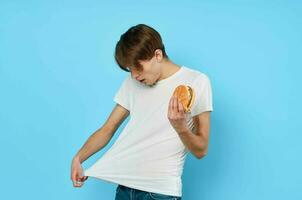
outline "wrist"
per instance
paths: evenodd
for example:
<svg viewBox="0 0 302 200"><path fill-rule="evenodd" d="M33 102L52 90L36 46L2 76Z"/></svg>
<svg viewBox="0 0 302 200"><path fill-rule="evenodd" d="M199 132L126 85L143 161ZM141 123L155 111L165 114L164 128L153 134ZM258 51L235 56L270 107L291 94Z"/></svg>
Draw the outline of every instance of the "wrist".
<svg viewBox="0 0 302 200"><path fill-rule="evenodd" d="M74 161L82 163L82 160L81 160L79 155L77 155L73 158L73 162Z"/></svg>
<svg viewBox="0 0 302 200"><path fill-rule="evenodd" d="M178 130L177 132L182 135L186 135L191 132L190 131L188 128L183 128L185 129Z"/></svg>

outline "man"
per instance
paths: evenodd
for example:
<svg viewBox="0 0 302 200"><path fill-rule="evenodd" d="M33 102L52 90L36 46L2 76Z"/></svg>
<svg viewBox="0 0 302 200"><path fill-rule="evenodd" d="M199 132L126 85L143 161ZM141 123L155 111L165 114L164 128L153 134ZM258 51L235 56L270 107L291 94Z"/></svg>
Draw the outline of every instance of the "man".
<svg viewBox="0 0 302 200"><path fill-rule="evenodd" d="M116 200L133 199L181 199L182 193L182 187L181 176L186 154L189 150L196 158L200 159L206 155L208 148L210 125L210 112L213 111L211 86L209 78L203 73L172 62L167 55L160 34L153 28L144 24L139 24L130 28L120 37L115 50L115 59L120 68L131 73L123 82L114 98L116 104L104 125L89 137L87 141L75 156L72 162L71 178L75 187L81 187L88 176L98 178L110 182L118 184L116 191ZM96 152L103 148L110 140L120 125L130 114L131 118L111 148L93 165L84 172L81 166L83 162ZM190 112L184 112L183 106L173 95L174 90L180 84L189 85L195 90L196 96Z"/></svg>

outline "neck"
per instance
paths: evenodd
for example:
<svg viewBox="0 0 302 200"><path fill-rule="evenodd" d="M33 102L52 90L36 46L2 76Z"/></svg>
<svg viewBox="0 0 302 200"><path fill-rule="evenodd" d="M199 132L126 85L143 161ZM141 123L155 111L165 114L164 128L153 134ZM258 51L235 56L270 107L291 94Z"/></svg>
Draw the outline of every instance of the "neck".
<svg viewBox="0 0 302 200"><path fill-rule="evenodd" d="M182 67L178 65L173 63L172 61L168 60L164 61L163 62L161 68L161 74L159 80L161 80L167 78L177 72L177 71Z"/></svg>

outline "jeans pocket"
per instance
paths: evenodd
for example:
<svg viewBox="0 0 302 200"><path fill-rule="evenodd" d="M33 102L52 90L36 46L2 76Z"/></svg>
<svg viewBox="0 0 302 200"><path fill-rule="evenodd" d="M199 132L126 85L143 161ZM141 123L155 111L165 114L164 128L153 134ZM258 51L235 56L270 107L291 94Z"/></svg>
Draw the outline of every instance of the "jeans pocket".
<svg viewBox="0 0 302 200"><path fill-rule="evenodd" d="M177 200L178 198L174 196L161 194L152 192L148 192L148 193L151 198L151 199L156 200Z"/></svg>

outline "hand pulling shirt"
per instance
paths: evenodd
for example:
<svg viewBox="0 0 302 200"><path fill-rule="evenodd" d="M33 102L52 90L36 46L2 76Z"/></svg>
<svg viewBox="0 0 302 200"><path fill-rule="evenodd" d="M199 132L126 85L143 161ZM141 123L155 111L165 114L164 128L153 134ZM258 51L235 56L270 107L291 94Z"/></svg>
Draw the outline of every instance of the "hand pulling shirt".
<svg viewBox="0 0 302 200"><path fill-rule="evenodd" d="M174 90L178 85L182 84L191 86L195 91L196 96L190 111L186 117L188 126L193 133L194 127L192 117L207 111L213 111L212 102L212 93L210 80L205 74L196 70L183 66L179 70L170 76L157 82L153 87L143 84L134 79L130 75L125 78L121 86L114 97L114 101L130 111L130 119L115 142L103 156L94 164L86 170L84 170L84 175L94 177L106 181L145 191L176 196L182 196L182 182L181 178L183 170L184 163L188 150L169 121L168 114L169 101L173 94Z"/></svg>

